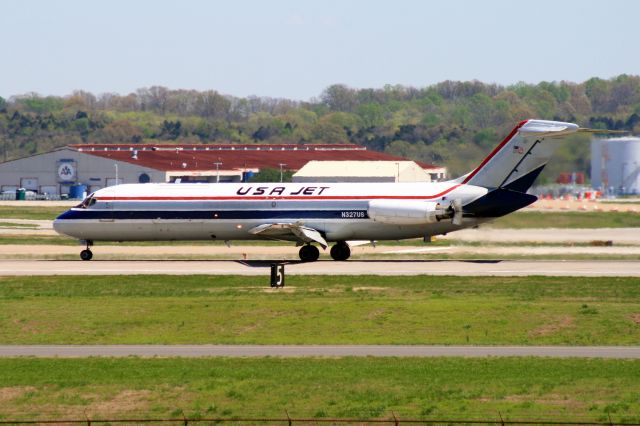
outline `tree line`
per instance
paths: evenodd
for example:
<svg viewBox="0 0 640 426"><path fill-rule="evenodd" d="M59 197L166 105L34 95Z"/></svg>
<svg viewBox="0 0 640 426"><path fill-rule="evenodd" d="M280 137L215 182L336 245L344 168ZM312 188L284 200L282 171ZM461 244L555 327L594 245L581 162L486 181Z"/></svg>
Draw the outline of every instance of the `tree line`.
<svg viewBox="0 0 640 426"><path fill-rule="evenodd" d="M305 102L284 99L257 97L240 98L221 94L215 91L173 90L159 86L143 88L126 95L107 93L97 95L84 91L76 91L67 96L42 96L35 93L0 98L0 147L4 159L9 160L76 143L352 143L425 162L448 166L452 174L464 173L479 161L519 121L528 118L550 119L575 122L585 127L624 130L640 133L640 76L622 75L609 79L593 78L581 83L563 82L522 83L506 86L472 81L468 82L446 81L423 88L391 85L376 89L355 89L339 84L326 88L319 97ZM561 149L551 171L588 171L588 136L579 135Z"/></svg>

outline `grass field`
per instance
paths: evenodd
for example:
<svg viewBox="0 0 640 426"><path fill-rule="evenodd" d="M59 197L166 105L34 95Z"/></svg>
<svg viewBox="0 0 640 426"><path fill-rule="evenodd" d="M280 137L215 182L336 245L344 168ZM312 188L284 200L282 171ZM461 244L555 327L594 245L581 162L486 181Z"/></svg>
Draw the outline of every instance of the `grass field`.
<svg viewBox="0 0 640 426"><path fill-rule="evenodd" d="M24 223L4 222L0 222L0 228L6 228L27 229L37 229L38 225L30 223Z"/></svg>
<svg viewBox="0 0 640 426"><path fill-rule="evenodd" d="M529 211L519 211L495 220L489 226L500 228L584 228L592 229L595 228L615 228L640 227L640 214L632 212L551 212Z"/></svg>
<svg viewBox="0 0 640 426"><path fill-rule="evenodd" d="M640 342L640 280L636 278L486 277L467 277L289 276L285 290L270 290L266 275L257 277L211 276L169 276L3 277L0 281L0 344L58 343L63 344L134 343L334 344L505 344L632 345Z"/></svg>
<svg viewBox="0 0 640 426"><path fill-rule="evenodd" d="M20 219L43 220L53 220L64 211L68 210L68 207L60 206L32 206L27 205L23 206L0 206L0 219Z"/></svg>
<svg viewBox="0 0 640 426"><path fill-rule="evenodd" d="M190 359L23 359L0 359L0 419L85 418L85 414L94 419L138 417L156 418L205 417L286 417L285 408L292 417L390 418L392 411L401 418L438 419L489 419L536 420L607 421L640 421L640 361L565 359L505 358L474 359L444 358L429 359L405 358L282 359L278 358L241 359L218 358Z"/></svg>

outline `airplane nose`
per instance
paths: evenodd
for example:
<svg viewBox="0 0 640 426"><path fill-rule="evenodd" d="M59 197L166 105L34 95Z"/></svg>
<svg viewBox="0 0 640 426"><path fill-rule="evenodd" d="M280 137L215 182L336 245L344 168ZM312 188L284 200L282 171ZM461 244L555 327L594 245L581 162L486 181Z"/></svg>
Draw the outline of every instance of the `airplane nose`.
<svg viewBox="0 0 640 426"><path fill-rule="evenodd" d="M64 221L59 219L55 219L53 222L53 228L57 233L66 235L65 231L64 233L65 226Z"/></svg>
<svg viewBox="0 0 640 426"><path fill-rule="evenodd" d="M73 236L69 234L70 226L73 225L69 223L69 219L64 217L70 212L68 210L57 217L53 222L53 229L58 233L62 235Z"/></svg>
<svg viewBox="0 0 640 426"><path fill-rule="evenodd" d="M60 232L61 222L59 219L56 219L52 221L53 228L56 232Z"/></svg>

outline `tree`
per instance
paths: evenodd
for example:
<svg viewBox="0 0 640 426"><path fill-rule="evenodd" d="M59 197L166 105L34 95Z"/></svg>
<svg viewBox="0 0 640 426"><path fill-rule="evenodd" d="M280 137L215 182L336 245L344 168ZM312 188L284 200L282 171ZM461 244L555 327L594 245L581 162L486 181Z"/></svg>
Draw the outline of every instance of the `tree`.
<svg viewBox="0 0 640 426"><path fill-rule="evenodd" d="M195 113L203 117L211 118L226 119L230 112L232 102L215 91L207 91L198 94L195 98Z"/></svg>
<svg viewBox="0 0 640 426"><path fill-rule="evenodd" d="M94 133L90 138L90 143L130 143L142 140L143 135L140 129L126 120L117 120L108 124L102 129Z"/></svg>
<svg viewBox="0 0 640 426"><path fill-rule="evenodd" d="M640 131L640 76L621 75L607 80L594 78L582 83L544 82L537 84L520 83L505 87L476 81L445 81L422 89L392 84L381 88L355 89L339 84L327 87L318 99L307 102L256 96L240 98L221 94L214 90L173 90L160 86L145 87L128 94L105 93L98 96L79 90L66 97L44 96L32 93L0 100L0 131L8 160L32 152L40 152L71 143L92 142L136 143L145 140L155 143L194 143L215 141L221 143L354 143L376 150L385 150L418 160L446 165L453 173L471 170L521 119L544 118L575 122L583 126ZM588 166L582 149L560 149L556 163L579 172Z"/></svg>
<svg viewBox="0 0 640 426"><path fill-rule="evenodd" d="M364 127L374 127L382 125L384 121L384 117L383 110L382 106L378 103L368 102L370 103L362 104L357 108L357 113L361 117Z"/></svg>
<svg viewBox="0 0 640 426"><path fill-rule="evenodd" d="M279 169L266 168L261 170L250 178L248 182L280 182L281 173ZM282 175L282 182L291 182L292 176L294 172L289 170L283 170Z"/></svg>
<svg viewBox="0 0 640 426"><path fill-rule="evenodd" d="M329 107L332 111L352 112L356 105L356 92L344 85L340 84L336 84L328 87L322 94L321 97L322 102Z"/></svg>

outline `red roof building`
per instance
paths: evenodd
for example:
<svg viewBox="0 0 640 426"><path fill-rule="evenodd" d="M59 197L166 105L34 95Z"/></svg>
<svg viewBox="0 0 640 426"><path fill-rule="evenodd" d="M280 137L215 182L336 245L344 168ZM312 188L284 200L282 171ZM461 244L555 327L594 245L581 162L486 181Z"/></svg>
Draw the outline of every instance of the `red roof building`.
<svg viewBox="0 0 640 426"><path fill-rule="evenodd" d="M144 145L114 144L75 144L68 147L84 153L145 166L158 170L168 171L177 169L198 170L215 168L215 162L222 163L225 170L249 170L258 171L265 168L279 169L281 163L286 163L289 170L298 170L311 160L322 161L406 161L406 158L369 150L365 147L353 144L271 144L267 145L201 144ZM417 162L424 169L432 169L438 166Z"/></svg>
<svg viewBox="0 0 640 426"><path fill-rule="evenodd" d="M255 144L248 145L228 144L161 144L157 145L143 144L75 144L68 147L82 153L115 161L124 162L166 173L166 181L171 182L179 178L182 181L241 181L248 174L256 173L264 169L280 169L297 171L310 161L407 161L404 158L370 150L362 146L351 144ZM417 161L418 165L427 171L443 171L440 167Z"/></svg>

